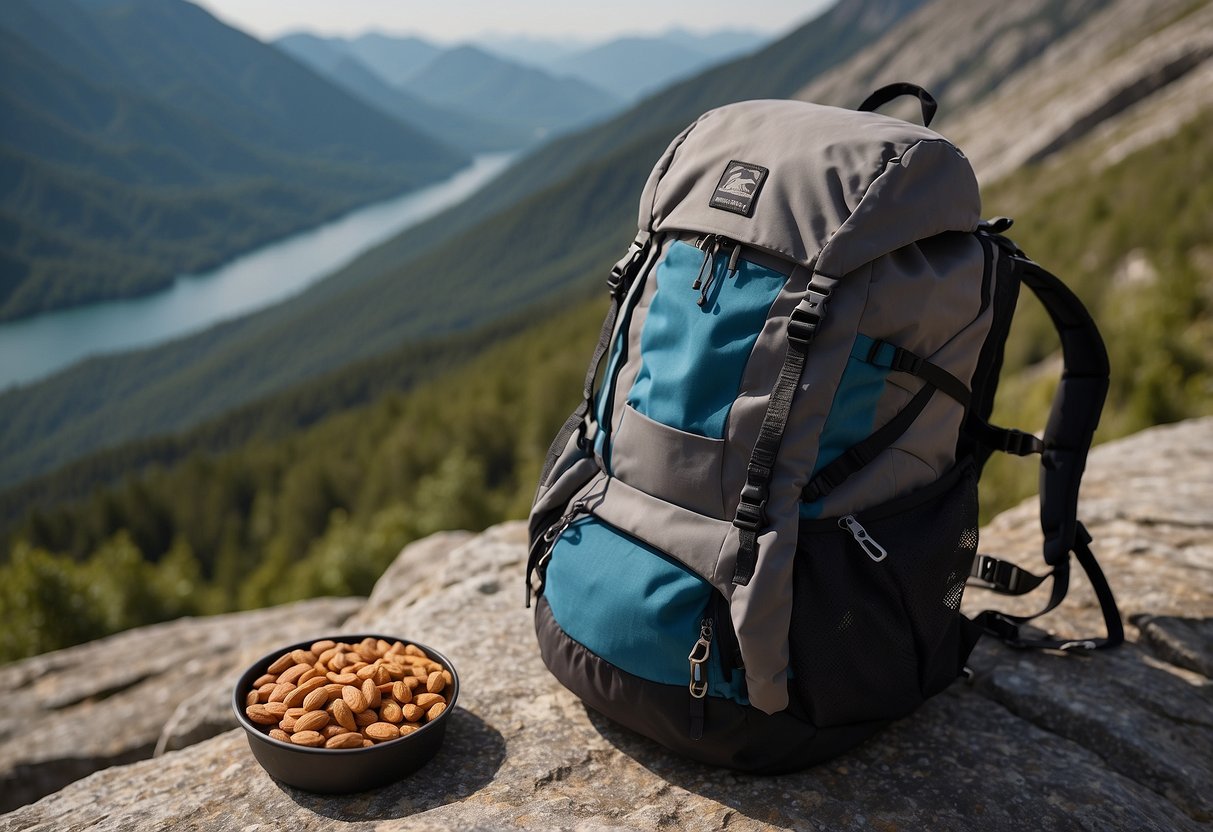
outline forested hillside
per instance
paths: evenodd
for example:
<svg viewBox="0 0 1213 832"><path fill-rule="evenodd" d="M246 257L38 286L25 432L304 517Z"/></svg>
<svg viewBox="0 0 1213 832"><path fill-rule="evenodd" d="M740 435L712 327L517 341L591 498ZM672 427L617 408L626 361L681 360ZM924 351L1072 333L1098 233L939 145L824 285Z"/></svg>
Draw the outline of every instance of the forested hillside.
<svg viewBox="0 0 1213 832"><path fill-rule="evenodd" d="M6 0L0 11L0 321L104 299L147 293L169 284L179 273L203 270L259 244L315 224L361 205L444 177L468 161L466 155L366 105L278 51L224 25L185 0L126 0L84 4L73 0Z"/></svg>

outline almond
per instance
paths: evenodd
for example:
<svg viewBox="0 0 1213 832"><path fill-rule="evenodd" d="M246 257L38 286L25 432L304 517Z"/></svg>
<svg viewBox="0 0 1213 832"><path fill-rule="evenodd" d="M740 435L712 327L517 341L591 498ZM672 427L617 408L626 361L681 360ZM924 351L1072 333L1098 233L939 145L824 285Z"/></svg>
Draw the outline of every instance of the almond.
<svg viewBox="0 0 1213 832"><path fill-rule="evenodd" d="M267 669L267 674L276 676L290 667L295 663L289 654L284 654L272 663Z"/></svg>
<svg viewBox="0 0 1213 832"><path fill-rule="evenodd" d="M310 664L296 664L284 671L278 676L277 681L279 684L288 683L296 684L301 676L308 671L312 669Z"/></svg>
<svg viewBox="0 0 1213 832"><path fill-rule="evenodd" d="M291 734L291 742L295 744L311 747L318 747L326 743L324 738L318 731L304 731Z"/></svg>
<svg viewBox="0 0 1213 832"><path fill-rule="evenodd" d="M395 641L386 652L386 655L391 656L405 653L405 645L399 641Z"/></svg>
<svg viewBox="0 0 1213 832"><path fill-rule="evenodd" d="M311 690L302 701L302 706L305 711L314 711L323 709L329 700L329 693L323 688L320 688Z"/></svg>
<svg viewBox="0 0 1213 832"><path fill-rule="evenodd" d="M281 702L270 702L262 706L266 713L270 714L280 719L282 717L286 715L288 710L285 704Z"/></svg>
<svg viewBox="0 0 1213 832"><path fill-rule="evenodd" d="M363 728L363 735L375 741L385 741L394 739L400 736L400 732L396 725L385 722L375 722Z"/></svg>
<svg viewBox="0 0 1213 832"><path fill-rule="evenodd" d="M420 648L412 644L410 644L405 647L403 652L407 655L414 656L418 656L424 658L428 658L428 655Z"/></svg>
<svg viewBox="0 0 1213 832"><path fill-rule="evenodd" d="M364 737L362 739L362 747L372 747L375 743L371 740Z"/></svg>
<svg viewBox="0 0 1213 832"><path fill-rule="evenodd" d="M285 716L278 722L278 727L289 734L295 730L296 721L297 717Z"/></svg>
<svg viewBox="0 0 1213 832"><path fill-rule="evenodd" d="M348 657L346 653L339 650L328 662L329 667L336 671L340 671L342 669L348 664L352 662Z"/></svg>
<svg viewBox="0 0 1213 832"><path fill-rule="evenodd" d="M401 680L413 691L422 686L424 677L418 677L414 675L408 675Z"/></svg>
<svg viewBox="0 0 1213 832"><path fill-rule="evenodd" d="M317 656L319 660L323 661L320 657L322 653L335 647L335 642L330 640L322 640L314 643L309 648L312 653Z"/></svg>
<svg viewBox="0 0 1213 832"><path fill-rule="evenodd" d="M330 712L334 720L349 731L355 731L357 726L353 713L343 699L335 699L330 704Z"/></svg>
<svg viewBox="0 0 1213 832"><path fill-rule="evenodd" d="M250 690L246 697L246 706L250 706L258 704L260 700L259 693L255 690Z"/></svg>
<svg viewBox="0 0 1213 832"><path fill-rule="evenodd" d="M288 682L286 683L278 683L268 697L268 702L281 702L296 687L292 684Z"/></svg>
<svg viewBox="0 0 1213 832"><path fill-rule="evenodd" d="M402 713L406 722L419 722L425 714L424 710L415 704L410 703L402 706Z"/></svg>
<svg viewBox="0 0 1213 832"><path fill-rule="evenodd" d="M373 675L371 677L376 685L386 684L391 682L392 678L390 673L384 665L376 665Z"/></svg>
<svg viewBox="0 0 1213 832"><path fill-rule="evenodd" d="M441 695L432 693L420 693L415 696L414 701L417 706L424 710L428 710L432 705L438 702L445 704L445 699Z"/></svg>
<svg viewBox="0 0 1213 832"><path fill-rule="evenodd" d="M379 706L381 701L381 694L373 679L366 679L363 683L360 689L367 703L368 707L375 708Z"/></svg>
<svg viewBox="0 0 1213 832"><path fill-rule="evenodd" d="M341 691L344 686L343 684L330 682L330 683L324 686L324 690L329 694L330 701L334 698L339 698L341 694Z"/></svg>
<svg viewBox="0 0 1213 832"><path fill-rule="evenodd" d="M407 723L399 726L401 734L401 736L405 736L414 732L418 730L420 726Z"/></svg>
<svg viewBox="0 0 1213 832"><path fill-rule="evenodd" d="M359 713L354 714L354 718L357 725L362 727L380 720L376 711L369 709Z"/></svg>
<svg viewBox="0 0 1213 832"><path fill-rule="evenodd" d="M317 665L327 666L329 662L338 651L335 646L327 649L319 653L317 657Z"/></svg>
<svg viewBox="0 0 1213 832"><path fill-rule="evenodd" d="M291 719L296 719L301 716L306 712L304 708L300 707L295 707L291 708L287 708L284 715L293 718Z"/></svg>
<svg viewBox="0 0 1213 832"><path fill-rule="evenodd" d="M307 712L296 720L295 727L295 732L318 731L325 727L330 722L330 715L326 712L321 710Z"/></svg>
<svg viewBox="0 0 1213 832"><path fill-rule="evenodd" d="M342 697L353 712L357 714L366 710L369 706L360 689L350 685L342 688Z"/></svg>
<svg viewBox="0 0 1213 832"><path fill-rule="evenodd" d="M373 677L378 666L374 665L367 665L359 669L356 674L359 680L367 680Z"/></svg>
<svg viewBox="0 0 1213 832"><path fill-rule="evenodd" d="M418 664L411 667L411 671L412 675L423 681L427 679L429 674L429 670L426 666Z"/></svg>
<svg viewBox="0 0 1213 832"><path fill-rule="evenodd" d="M404 681L397 681L392 686L392 695L395 700L402 705L410 703L413 698L412 688L407 685Z"/></svg>
<svg viewBox="0 0 1213 832"><path fill-rule="evenodd" d="M331 672L327 674L327 679L332 683L344 685L352 685L360 681L354 673L337 673Z"/></svg>
<svg viewBox="0 0 1213 832"><path fill-rule="evenodd" d="M403 714L401 706L397 703L391 700L384 702L380 710L381 719L386 722L397 724L403 721Z"/></svg>
<svg viewBox="0 0 1213 832"><path fill-rule="evenodd" d="M246 714L251 721L260 725L272 725L277 723L281 717L275 716L267 711L265 705L255 704L250 706L246 707Z"/></svg>
<svg viewBox="0 0 1213 832"><path fill-rule="evenodd" d="M321 677L323 679L327 671L318 670L314 665L309 667L306 671L302 673L296 681L299 684L317 677Z"/></svg>
<svg viewBox="0 0 1213 832"><path fill-rule="evenodd" d="M440 693L446 687L446 682L442 675L441 671L432 671L427 678L426 687L427 692L434 694Z"/></svg>
<svg viewBox="0 0 1213 832"><path fill-rule="evenodd" d="M388 675L391 680L397 680L403 677L409 670L404 665L393 662L389 662L383 666Z"/></svg>
<svg viewBox="0 0 1213 832"><path fill-rule="evenodd" d="M334 723L324 727L320 732L326 739L326 740L334 736L346 733L350 733L342 726Z"/></svg>
<svg viewBox="0 0 1213 832"><path fill-rule="evenodd" d="M435 719L443 713L447 706L445 702L438 702L431 707L426 713L426 720L431 721Z"/></svg>
<svg viewBox="0 0 1213 832"><path fill-rule="evenodd" d="M453 678L449 670L443 669L441 672L446 685L453 685Z"/></svg>
<svg viewBox="0 0 1213 832"><path fill-rule="evenodd" d="M317 658L315 654L309 650L297 649L290 654L295 664L304 664L310 666L316 662Z"/></svg>
<svg viewBox="0 0 1213 832"><path fill-rule="evenodd" d="M290 707L295 707L300 706L308 695L327 684L327 680L322 677L314 677L301 683L293 690L287 696L283 701Z"/></svg>
<svg viewBox="0 0 1213 832"><path fill-rule="evenodd" d="M328 738L325 742L325 747L332 749L340 749L359 748L363 746L364 737L360 733L350 732L345 732Z"/></svg>
<svg viewBox="0 0 1213 832"><path fill-rule="evenodd" d="M264 685L276 682L276 674L266 673L253 682L252 688L258 689Z"/></svg>
<svg viewBox="0 0 1213 832"><path fill-rule="evenodd" d="M291 741L291 735L278 728L275 728L270 730L268 735L272 738L281 742L290 743Z"/></svg>

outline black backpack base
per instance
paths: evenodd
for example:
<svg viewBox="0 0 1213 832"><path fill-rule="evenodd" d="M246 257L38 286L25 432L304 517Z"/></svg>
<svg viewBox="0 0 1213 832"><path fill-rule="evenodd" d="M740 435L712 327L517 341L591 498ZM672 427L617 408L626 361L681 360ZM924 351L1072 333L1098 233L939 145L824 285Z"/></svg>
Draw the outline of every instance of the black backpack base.
<svg viewBox="0 0 1213 832"><path fill-rule="evenodd" d="M561 680L581 680L565 685L589 707L616 723L651 738L672 751L706 764L754 774L773 775L798 771L835 757L869 739L893 720L865 722L822 729L815 728L794 698L789 709L772 715L716 696L697 700L705 706L698 718L708 728L700 739L693 739L691 699L686 686L661 684L642 679L616 668L569 637L556 622L545 599L541 597L535 605L535 626L544 663Z"/></svg>

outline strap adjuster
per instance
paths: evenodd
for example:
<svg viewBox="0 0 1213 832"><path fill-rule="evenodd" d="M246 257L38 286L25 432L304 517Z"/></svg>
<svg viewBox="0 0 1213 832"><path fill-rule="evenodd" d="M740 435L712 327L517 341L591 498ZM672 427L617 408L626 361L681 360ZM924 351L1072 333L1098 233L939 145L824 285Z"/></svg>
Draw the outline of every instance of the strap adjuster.
<svg viewBox="0 0 1213 832"><path fill-rule="evenodd" d="M766 524L765 509L767 501L766 489L752 483L747 482L742 488L740 500L733 523L735 527L749 531L756 532Z"/></svg>
<svg viewBox="0 0 1213 832"><path fill-rule="evenodd" d="M1044 442L1033 434L1024 432L1014 429L1007 429L1004 435L1004 451L1017 456L1026 456L1034 453L1038 454L1044 451Z"/></svg>
<svg viewBox="0 0 1213 832"><path fill-rule="evenodd" d="M612 295L619 295L626 291L626 285L635 274L644 259L648 246L647 240L643 243L638 238L631 243L629 252L613 266L607 280L608 289Z"/></svg>
<svg viewBox="0 0 1213 832"><path fill-rule="evenodd" d="M1015 564L982 554L978 554L971 575L993 588L1014 594L1019 588L1019 580L1021 571Z"/></svg>

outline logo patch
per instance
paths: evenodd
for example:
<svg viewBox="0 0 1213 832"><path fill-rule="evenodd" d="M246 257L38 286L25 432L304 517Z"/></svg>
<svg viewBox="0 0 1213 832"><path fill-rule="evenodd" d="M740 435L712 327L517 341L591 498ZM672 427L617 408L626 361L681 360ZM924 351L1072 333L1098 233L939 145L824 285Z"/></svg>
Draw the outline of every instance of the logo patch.
<svg viewBox="0 0 1213 832"><path fill-rule="evenodd" d="M725 170L709 202L711 207L739 214L748 217L752 215L753 207L762 186L769 172L767 168L750 163L733 160L726 165Z"/></svg>

